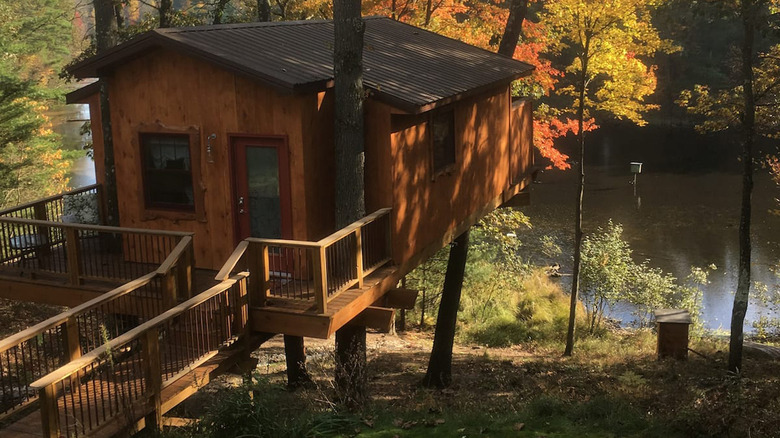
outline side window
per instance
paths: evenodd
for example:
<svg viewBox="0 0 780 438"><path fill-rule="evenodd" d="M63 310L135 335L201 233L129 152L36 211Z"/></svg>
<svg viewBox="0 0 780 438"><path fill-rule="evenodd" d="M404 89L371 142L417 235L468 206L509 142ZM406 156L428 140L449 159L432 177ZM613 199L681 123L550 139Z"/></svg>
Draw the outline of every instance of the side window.
<svg viewBox="0 0 780 438"><path fill-rule="evenodd" d="M430 117L432 156L433 170L435 175L446 170L449 166L455 163L456 159L455 145L454 113L451 108L446 110L433 113Z"/></svg>
<svg viewBox="0 0 780 438"><path fill-rule="evenodd" d="M158 209L195 212L195 198L193 188L193 177L191 153L190 134L156 133L140 133L140 142L142 150L142 157L144 196L146 209Z"/></svg>

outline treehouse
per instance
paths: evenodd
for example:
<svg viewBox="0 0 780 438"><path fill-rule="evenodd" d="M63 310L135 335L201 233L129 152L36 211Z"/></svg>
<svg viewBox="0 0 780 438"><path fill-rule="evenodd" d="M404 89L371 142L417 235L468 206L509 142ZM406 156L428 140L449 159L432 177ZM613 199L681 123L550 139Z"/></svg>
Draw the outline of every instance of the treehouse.
<svg viewBox="0 0 780 438"><path fill-rule="evenodd" d="M532 72L530 65L386 18L366 18L364 51L365 121L365 202L369 215L342 230L335 227L334 101L332 52L333 26L329 21L258 23L153 30L72 67L74 76L101 80L68 95L69 103L89 103L98 184L0 212L0 296L66 305L71 310L0 343L0 369L13 369L14 359L49 357L54 344L58 359L45 362L14 390L15 402L3 402L6 388L0 384L0 412L40 398L45 436L52 436L75 423L66 414L88 409L100 399L108 403L89 425L78 421L82 436L104 428L114 414L108 377L101 377L106 350L133 352L124 360L145 365L134 371L153 393L138 397L139 411L157 413L155 421L221 367L236 339L270 333L327 338L348 322L386 330L392 322L393 308L412 306L416 293L396 288L400 278L496 207L525 202L533 165L531 102L511 97L511 82ZM100 83L108 89L120 226L105 226L104 159L99 92ZM79 403L69 397L86 380L102 390ZM95 328L103 318L111 324L96 341Z"/></svg>

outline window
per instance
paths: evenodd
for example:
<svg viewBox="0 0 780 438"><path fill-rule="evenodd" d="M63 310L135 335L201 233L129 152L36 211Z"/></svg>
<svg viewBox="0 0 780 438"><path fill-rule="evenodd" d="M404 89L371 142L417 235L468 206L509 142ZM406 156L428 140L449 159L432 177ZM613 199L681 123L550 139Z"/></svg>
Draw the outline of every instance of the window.
<svg viewBox="0 0 780 438"><path fill-rule="evenodd" d="M153 209L176 210L190 212L195 212L195 198L193 188L193 177L192 162L190 154L190 134L162 133L140 133L140 141L143 155L142 159L144 196L146 209Z"/></svg>
<svg viewBox="0 0 780 438"><path fill-rule="evenodd" d="M432 153L433 171L436 174L446 171L456 161L455 152L454 114L452 108L444 111L440 111L432 114L430 118Z"/></svg>

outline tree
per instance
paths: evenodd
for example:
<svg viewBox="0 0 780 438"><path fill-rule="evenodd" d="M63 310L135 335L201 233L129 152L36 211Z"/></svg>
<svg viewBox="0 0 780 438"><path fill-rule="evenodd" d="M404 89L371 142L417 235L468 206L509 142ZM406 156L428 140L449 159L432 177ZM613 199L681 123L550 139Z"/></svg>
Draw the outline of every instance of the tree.
<svg viewBox="0 0 780 438"><path fill-rule="evenodd" d="M423 386L427 387L446 388L452 383L452 353L459 305L464 276L469 244L469 231L467 230L454 240L451 247L438 315L432 350L429 360L427 371L422 382Z"/></svg>
<svg viewBox="0 0 780 438"><path fill-rule="evenodd" d="M363 102L364 98L362 53L365 24L361 16L361 0L335 0L333 8L334 42L333 64L334 68L334 99L335 125L334 134L336 171L335 180L335 220L337 228L342 228L365 216L364 183L364 125ZM336 331L336 384L345 403L356 408L365 398L366 332L363 326L348 325Z"/></svg>
<svg viewBox="0 0 780 438"><path fill-rule="evenodd" d="M730 0L713 3L717 11L740 21L742 32L742 39L739 49L739 59L734 73L739 80L732 87L712 93L707 86L696 86L693 91L682 92L679 103L695 113L703 114L708 118L697 127L703 131L718 131L733 128L738 129L741 135L742 192L740 209L738 282L732 312L728 369L737 373L742 365L742 352L744 333L744 320L750 296L751 278L751 240L750 236L754 163L754 142L757 134L778 135L778 118L780 114L780 72L778 60L780 53L780 46L775 45L766 53L757 55L756 37L759 32L771 32L773 17L777 17L780 0ZM756 66L756 58L760 59Z"/></svg>
<svg viewBox="0 0 780 438"><path fill-rule="evenodd" d="M658 3L654 0L558 0L547 4L542 20L561 38L561 46L573 55L573 60L565 69L572 84L559 90L559 94L573 98L577 124L575 131L579 144L578 168L579 178L575 214L574 260L572 279L570 314L565 355L571 355L573 350L576 310L578 295L582 237L582 212L585 177L584 161L585 143L585 132L595 128L593 117L596 112L601 112L642 125L646 123L643 118L643 113L656 107L645 102L645 98L654 91L656 83L653 68L646 65L641 56L650 57L665 45L651 23L650 11Z"/></svg>

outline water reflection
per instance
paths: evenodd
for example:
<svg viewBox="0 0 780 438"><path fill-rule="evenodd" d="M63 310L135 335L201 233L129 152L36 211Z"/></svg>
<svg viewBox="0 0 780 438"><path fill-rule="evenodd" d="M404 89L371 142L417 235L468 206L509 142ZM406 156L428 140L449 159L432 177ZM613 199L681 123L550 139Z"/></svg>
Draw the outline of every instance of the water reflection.
<svg viewBox="0 0 780 438"><path fill-rule="evenodd" d="M619 127L604 128L591 136L589 154L586 160L587 181L584 202L584 232L592 232L610 219L623 225L625 239L631 244L636 262L649 258L652 265L681 278L687 276L691 266L703 267L713 263L719 268L710 275L711 284L704 287L704 318L708 328L729 328L733 294L737 284L738 234L741 181L735 149L727 138L715 136L701 137L687 129L668 130L656 128ZM571 253L577 177L574 171L547 171L542 173L537 184L532 187L532 205L525 209L536 229L534 233L556 235L566 255ZM757 172L753 197L753 228L752 279L772 286L779 282L769 268L780 260L780 246L777 233L780 228L780 218L769 213L779 192L767 174ZM636 188L631 184L630 161L644 162L643 172L638 178ZM632 319L629 309L619 307L612 315L627 322ZM571 258L561 256L562 272L571 272ZM758 307L752 303L747 312L747 321L756 319Z"/></svg>
<svg viewBox="0 0 780 438"><path fill-rule="evenodd" d="M88 105L80 104L75 105L59 105L52 108L47 114L52 123L53 130L61 136L63 149L68 150L82 150L85 142L90 140L88 135L83 137L79 132L84 122L89 119L89 109ZM70 181L69 186L75 188L95 183L95 175L94 162L86 155L75 160L69 173Z"/></svg>

